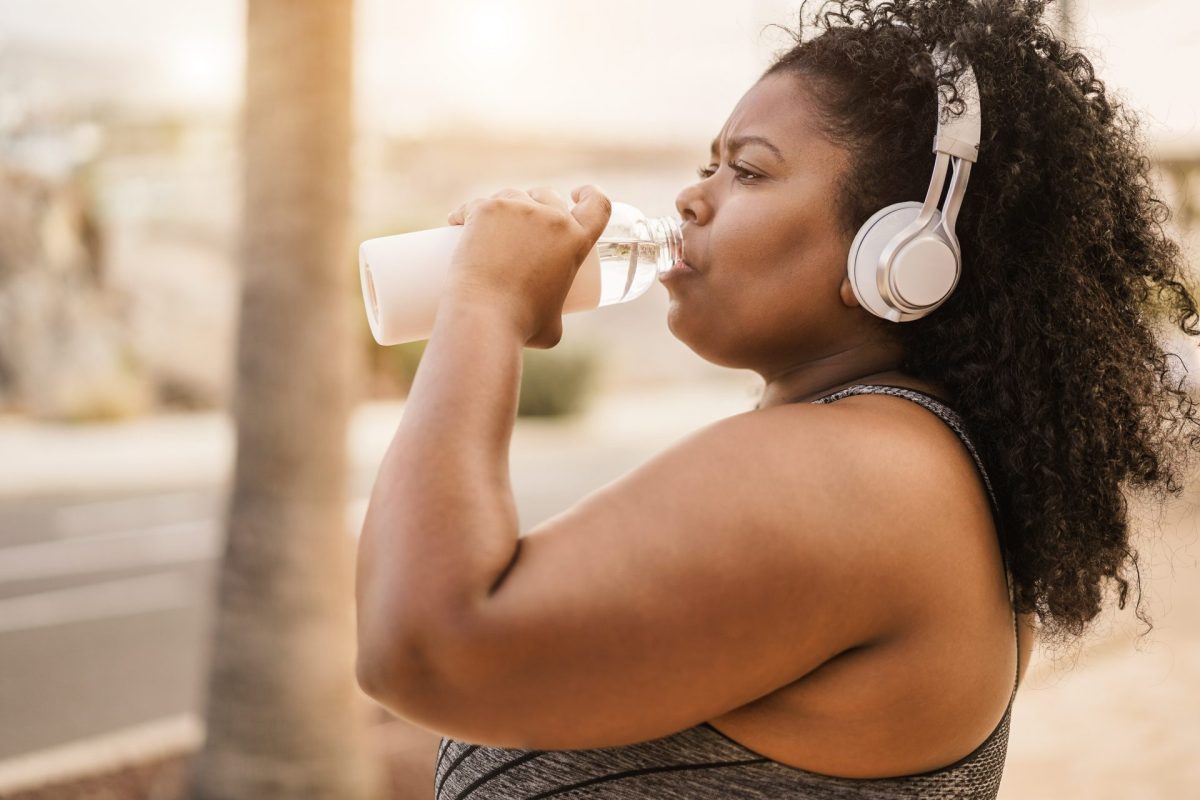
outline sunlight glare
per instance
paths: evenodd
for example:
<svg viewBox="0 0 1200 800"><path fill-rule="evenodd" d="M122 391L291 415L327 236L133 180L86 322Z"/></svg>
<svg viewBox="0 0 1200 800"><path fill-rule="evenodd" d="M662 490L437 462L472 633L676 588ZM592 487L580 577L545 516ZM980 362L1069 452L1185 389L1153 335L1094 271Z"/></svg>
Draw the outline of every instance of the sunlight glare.
<svg viewBox="0 0 1200 800"><path fill-rule="evenodd" d="M516 3L491 0L467 4L461 16L465 34L459 41L463 51L463 56L474 62L474 66L485 68L499 59L509 60L513 54L525 51L528 26L521 7Z"/></svg>
<svg viewBox="0 0 1200 800"><path fill-rule="evenodd" d="M169 89L176 93L186 94L189 98L203 102L221 101L234 95L238 89L238 81L241 69L241 50L235 44L225 41L191 41L174 48L166 54L165 74L164 79Z"/></svg>

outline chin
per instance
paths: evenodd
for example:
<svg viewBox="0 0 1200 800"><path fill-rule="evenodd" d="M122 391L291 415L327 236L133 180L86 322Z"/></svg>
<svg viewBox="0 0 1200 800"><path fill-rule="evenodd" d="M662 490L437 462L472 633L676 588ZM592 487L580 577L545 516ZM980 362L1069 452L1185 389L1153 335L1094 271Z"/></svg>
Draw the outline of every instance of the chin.
<svg viewBox="0 0 1200 800"><path fill-rule="evenodd" d="M718 343L707 341L702 337L704 333L713 333L711 326L704 326L701 321L698 335L690 335L688 327L680 318L676 304L672 303L668 310L667 317L667 326L673 336L684 344L701 358L717 366L739 369L747 368L743 360L717 346Z"/></svg>
<svg viewBox="0 0 1200 800"><path fill-rule="evenodd" d="M666 320L667 328L674 337L694 350L695 349L692 339L688 334L687 326L685 322L681 321L681 313L677 302L672 301L667 309Z"/></svg>

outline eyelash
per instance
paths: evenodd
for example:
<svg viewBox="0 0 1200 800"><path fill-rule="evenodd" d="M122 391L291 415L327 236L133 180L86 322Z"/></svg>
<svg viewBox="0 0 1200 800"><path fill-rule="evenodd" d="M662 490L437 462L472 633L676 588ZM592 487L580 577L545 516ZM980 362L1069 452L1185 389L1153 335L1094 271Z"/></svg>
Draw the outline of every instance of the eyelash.
<svg viewBox="0 0 1200 800"><path fill-rule="evenodd" d="M739 175L738 179L744 181L751 181L763 177L756 173L743 169L733 164L728 165ZM716 170L706 166L700 166L697 170L697 175L702 179L706 179L714 174Z"/></svg>

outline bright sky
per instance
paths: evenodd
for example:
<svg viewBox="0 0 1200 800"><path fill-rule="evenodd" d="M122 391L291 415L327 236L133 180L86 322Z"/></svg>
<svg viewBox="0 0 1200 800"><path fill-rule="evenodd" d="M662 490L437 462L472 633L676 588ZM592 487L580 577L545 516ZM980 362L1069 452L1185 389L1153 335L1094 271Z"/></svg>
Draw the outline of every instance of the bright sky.
<svg viewBox="0 0 1200 800"><path fill-rule="evenodd" d="M360 114L367 125L397 133L475 125L516 132L532 131L621 139L707 142L785 38L765 24L791 22L799 0L757 0L735 3L706 0L608 0L604 4L554 0L430 0L425 3L358 0L358 65ZM210 105L235 103L240 92L244 0L0 0L0 43L7 38L46 41L69 47L132 54L155 64L138 90L164 97L185 96ZM1200 129L1200 93L1191 90L1186 66L1200 64L1200 3L1190 0L1076 0L1078 35L1091 49L1102 76L1146 116L1149 134L1195 137Z"/></svg>

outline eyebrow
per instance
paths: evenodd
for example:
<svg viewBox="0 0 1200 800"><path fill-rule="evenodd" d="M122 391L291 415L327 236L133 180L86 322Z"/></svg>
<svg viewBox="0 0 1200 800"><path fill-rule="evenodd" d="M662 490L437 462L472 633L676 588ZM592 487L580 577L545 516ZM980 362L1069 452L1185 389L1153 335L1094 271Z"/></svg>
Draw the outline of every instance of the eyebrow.
<svg viewBox="0 0 1200 800"><path fill-rule="evenodd" d="M786 161L783 156L780 150L765 137L752 135L736 137L729 141L729 149L732 154L748 144L759 144L771 151L781 161ZM719 141L715 138L711 145L710 154L714 156L717 154Z"/></svg>

